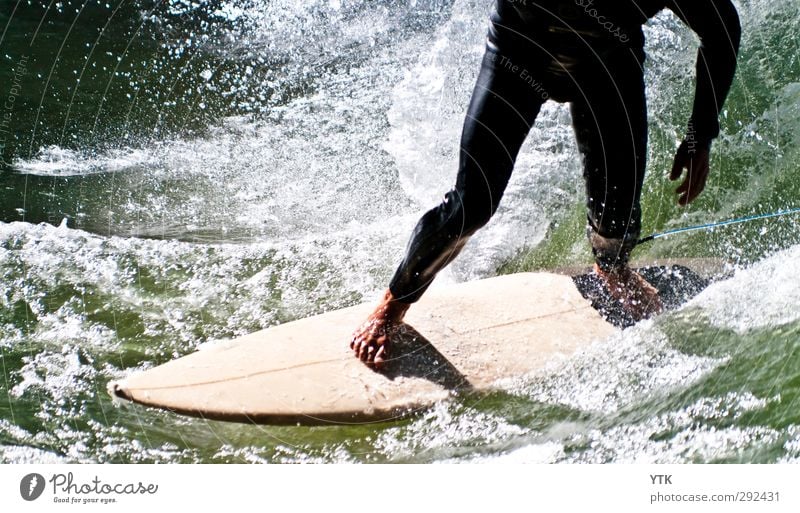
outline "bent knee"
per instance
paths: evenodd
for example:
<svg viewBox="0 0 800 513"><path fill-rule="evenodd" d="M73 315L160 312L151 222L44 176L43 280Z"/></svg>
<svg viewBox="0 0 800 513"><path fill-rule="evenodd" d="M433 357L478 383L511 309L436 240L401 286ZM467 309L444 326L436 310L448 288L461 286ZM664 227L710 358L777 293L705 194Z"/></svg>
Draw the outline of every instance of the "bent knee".
<svg viewBox="0 0 800 513"><path fill-rule="evenodd" d="M448 213L448 225L457 229L460 235L468 237L487 224L495 213L498 207L498 203L488 194L477 195L473 194L469 195L457 194L454 190L446 195L443 205L446 205L446 209Z"/></svg>

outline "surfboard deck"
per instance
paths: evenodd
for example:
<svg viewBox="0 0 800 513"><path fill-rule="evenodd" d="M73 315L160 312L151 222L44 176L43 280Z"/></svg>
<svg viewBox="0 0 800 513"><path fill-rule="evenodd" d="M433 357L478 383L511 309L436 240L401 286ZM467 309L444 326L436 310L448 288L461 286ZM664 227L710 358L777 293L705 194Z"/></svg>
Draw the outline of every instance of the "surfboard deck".
<svg viewBox="0 0 800 513"><path fill-rule="evenodd" d="M538 371L555 358L568 356L593 343L604 339L627 324L614 321L614 303L603 303L602 287L588 275L571 276L547 273L519 273L430 290L408 313L405 324L393 338L392 357L381 371L372 370L354 357L348 345L353 330L365 320L375 305L368 303L280 325L224 342L109 384L109 393L118 398L179 413L211 419L251 423L319 425L383 421L401 417L457 393L491 390L500 379L520 377ZM661 267L653 270L656 287L671 295L685 283L695 284L675 296L678 303L705 286L700 277L687 268Z"/></svg>

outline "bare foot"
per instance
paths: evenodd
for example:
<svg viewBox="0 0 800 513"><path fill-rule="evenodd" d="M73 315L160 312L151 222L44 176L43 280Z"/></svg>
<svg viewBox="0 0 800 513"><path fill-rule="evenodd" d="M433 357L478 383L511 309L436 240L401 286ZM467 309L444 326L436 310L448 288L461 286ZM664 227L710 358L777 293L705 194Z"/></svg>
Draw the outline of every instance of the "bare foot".
<svg viewBox="0 0 800 513"><path fill-rule="evenodd" d="M407 311L411 305L397 301L388 289L380 304L367 319L354 333L350 345L356 356L369 366L380 369L388 359L391 346L390 335L399 327Z"/></svg>
<svg viewBox="0 0 800 513"><path fill-rule="evenodd" d="M647 282L643 277L627 266L621 269L607 272L602 270L595 264L594 271L604 283L607 290L613 299L621 303L623 309L637 322L662 312L663 308L657 289Z"/></svg>

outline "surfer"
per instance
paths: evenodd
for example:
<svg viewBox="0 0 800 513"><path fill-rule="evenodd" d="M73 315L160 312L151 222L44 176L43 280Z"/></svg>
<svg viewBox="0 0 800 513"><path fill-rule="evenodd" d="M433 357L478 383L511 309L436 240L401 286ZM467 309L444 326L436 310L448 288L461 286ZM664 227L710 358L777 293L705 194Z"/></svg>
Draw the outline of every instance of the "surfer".
<svg viewBox="0 0 800 513"><path fill-rule="evenodd" d="M378 368L389 358L391 332L400 325L410 306L420 298L439 271L456 257L472 234L488 222L497 209L520 148L545 100L569 103L586 186L587 232L595 261L594 269L611 296L638 321L662 310L657 290L628 266L629 257L640 236L641 217L640 196L644 177L647 139L647 111L642 67L645 59L642 25L659 11L667 7L699 36L694 104L685 137L677 149L669 179L678 180L686 170L686 176L676 190L678 204L686 206L702 192L709 170L709 154L712 140L719 135L719 114L734 77L740 37L739 17L730 0L498 0L490 19L486 49L463 127L456 184L440 204L423 215L412 234L407 251L378 307L354 334L350 346L358 358Z"/></svg>

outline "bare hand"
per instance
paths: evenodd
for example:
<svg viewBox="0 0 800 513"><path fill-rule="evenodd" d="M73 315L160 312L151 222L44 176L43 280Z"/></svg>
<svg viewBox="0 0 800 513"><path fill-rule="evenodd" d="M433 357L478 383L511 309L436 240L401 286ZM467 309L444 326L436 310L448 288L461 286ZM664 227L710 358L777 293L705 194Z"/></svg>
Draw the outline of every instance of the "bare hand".
<svg viewBox="0 0 800 513"><path fill-rule="evenodd" d="M685 206L695 200L704 189L709 172L709 146L701 144L696 144L692 149L687 141L683 141L677 151L670 176L670 180L674 181L680 178L686 168L687 174L683 182L675 191L678 195L678 202L681 206Z"/></svg>

